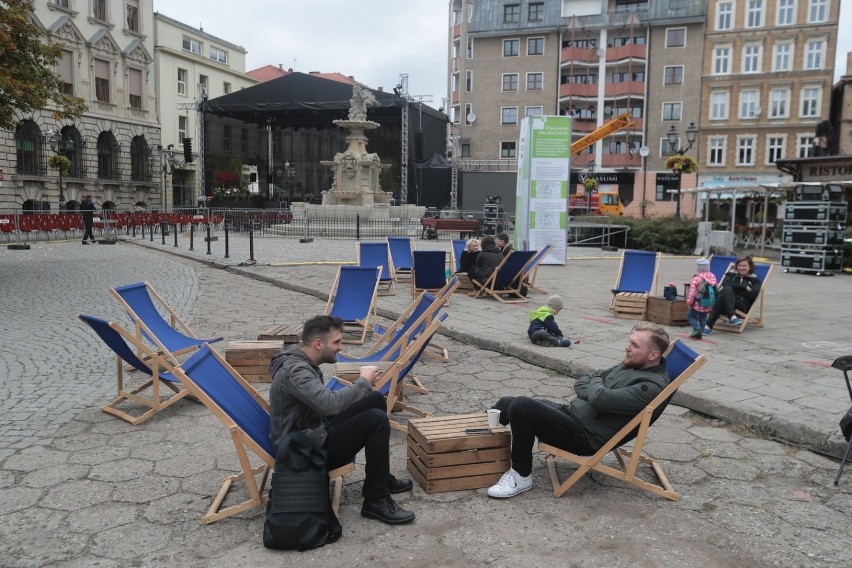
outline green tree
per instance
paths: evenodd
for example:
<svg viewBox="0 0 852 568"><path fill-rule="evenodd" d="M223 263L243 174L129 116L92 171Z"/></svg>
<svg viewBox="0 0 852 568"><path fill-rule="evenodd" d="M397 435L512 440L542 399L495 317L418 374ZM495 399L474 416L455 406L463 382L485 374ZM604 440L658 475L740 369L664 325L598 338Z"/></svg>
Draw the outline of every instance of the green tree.
<svg viewBox="0 0 852 568"><path fill-rule="evenodd" d="M57 120L78 117L86 111L87 107L83 99L66 95L59 91L59 78L54 71L57 60L61 56L62 44L47 45L42 42L43 31L33 20L33 4L26 0L0 0L0 128L14 130L20 116L29 114L48 105L51 101L56 109L53 113Z"/></svg>

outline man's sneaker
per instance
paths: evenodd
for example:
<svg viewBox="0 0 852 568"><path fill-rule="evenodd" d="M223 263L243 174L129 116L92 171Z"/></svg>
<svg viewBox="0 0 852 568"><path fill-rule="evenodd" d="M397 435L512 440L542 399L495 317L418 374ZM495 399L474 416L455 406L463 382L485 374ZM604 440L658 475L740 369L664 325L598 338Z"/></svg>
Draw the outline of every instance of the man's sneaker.
<svg viewBox="0 0 852 568"><path fill-rule="evenodd" d="M703 335L708 336L712 334L712 329L706 326L705 326L703 330Z"/></svg>
<svg viewBox="0 0 852 568"><path fill-rule="evenodd" d="M495 498L509 498L532 488L532 480L531 475L526 477L522 476L512 468L502 476L498 482L487 490L487 496Z"/></svg>
<svg viewBox="0 0 852 568"><path fill-rule="evenodd" d="M728 323L732 325L739 325L742 323L742 319L735 315L734 315L729 318L729 322Z"/></svg>

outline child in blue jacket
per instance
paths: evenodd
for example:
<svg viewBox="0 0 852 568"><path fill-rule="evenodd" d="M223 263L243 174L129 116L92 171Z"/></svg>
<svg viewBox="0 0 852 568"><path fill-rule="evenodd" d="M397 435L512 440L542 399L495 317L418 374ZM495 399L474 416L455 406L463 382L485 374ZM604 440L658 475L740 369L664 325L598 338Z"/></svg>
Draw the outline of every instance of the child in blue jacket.
<svg viewBox="0 0 852 568"><path fill-rule="evenodd" d="M555 315L559 313L564 307L563 301L559 295L553 295L547 301L546 305L533 310L529 315L530 323L528 330L528 335L530 339L534 344L547 347L551 346L570 347L572 342L568 339L563 337L562 333L555 321Z"/></svg>

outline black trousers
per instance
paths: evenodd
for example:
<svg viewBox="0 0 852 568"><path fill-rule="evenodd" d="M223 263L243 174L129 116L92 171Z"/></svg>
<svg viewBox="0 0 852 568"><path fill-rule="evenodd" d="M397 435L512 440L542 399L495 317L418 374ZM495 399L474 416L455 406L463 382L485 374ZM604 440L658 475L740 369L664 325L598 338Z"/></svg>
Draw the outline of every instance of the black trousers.
<svg viewBox="0 0 852 568"><path fill-rule="evenodd" d="M84 227L84 234L81 240L94 240L93 231L93 219L84 215L83 217Z"/></svg>
<svg viewBox="0 0 852 568"><path fill-rule="evenodd" d="M736 295L733 288L729 286L725 286L720 291L715 305L707 320L707 326L712 329L721 314L727 317L733 316L737 310L748 312L752 304L743 297Z"/></svg>
<svg viewBox="0 0 852 568"><path fill-rule="evenodd" d="M530 475L532 468L532 453L535 436L540 441L579 455L592 455L595 451L589 441L584 428L569 406L547 400L518 397L502 397L493 407L501 411L500 420L502 425L510 424L512 433L511 461L513 469L523 476Z"/></svg>
<svg viewBox="0 0 852 568"><path fill-rule="evenodd" d="M390 427L386 411L387 405L385 397L381 393L373 391L368 396L359 400L339 414L327 420L325 426L328 433L324 446L327 452L327 468L331 470L347 464L364 447L366 462L365 466L366 476L364 484L365 499L372 500L389 497L388 485L390 477L389 468L389 445Z"/></svg>

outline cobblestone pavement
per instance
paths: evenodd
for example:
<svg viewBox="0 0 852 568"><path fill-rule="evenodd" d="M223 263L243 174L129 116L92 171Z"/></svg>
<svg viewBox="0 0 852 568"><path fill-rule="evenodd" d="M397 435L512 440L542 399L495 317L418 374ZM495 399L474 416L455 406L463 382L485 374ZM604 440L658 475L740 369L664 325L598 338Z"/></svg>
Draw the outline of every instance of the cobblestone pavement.
<svg viewBox="0 0 852 568"><path fill-rule="evenodd" d="M359 517L363 455L355 475L347 477L341 511L345 537L337 544L306 553L271 552L261 546L263 514L259 509L205 527L198 522L224 478L238 467L227 431L204 407L184 400L136 428L99 411L114 389L114 361L96 337L75 318L79 311L125 321L107 287L148 279L201 336L224 335L226 340L251 338L267 324L301 320L322 310L323 299L161 253L127 245L82 247L77 243L50 243L25 251L0 251L0 303L6 320L0 362L0 563L5 566L275 566L297 562L304 566L350 565L395 566L567 566L848 566L849 512L852 508L852 481L845 476L837 488L832 483L837 461L771 440L681 407L670 406L652 430L648 450L660 460L682 499L671 503L593 473L559 499L552 498L543 459L534 464L535 489L508 501L490 500L482 490L426 495L418 487L399 501L419 515L414 525L393 528ZM437 415L482 410L507 393L566 399L572 395L571 379L558 371L442 337L450 352L450 364L424 359L415 370L432 392L409 401ZM585 343L599 345L583 357L612 361L622 348L629 324L614 323L617 329ZM251 267L258 272L280 270L292 285L327 290L306 277L302 268L286 273L287 267ZM401 432L392 433L392 471L405 471L405 440ZM449 322L465 315L469 298L452 299ZM486 331L491 336L516 334L506 325ZM710 380L717 372L706 366L693 381ZM352 248L350 243L334 243L341 256ZM481 299L482 311L497 310L497 304ZM386 310L394 310L391 298L381 298ZM502 308L515 311L521 320L526 308ZM242 486L233 499L246 496Z"/></svg>

